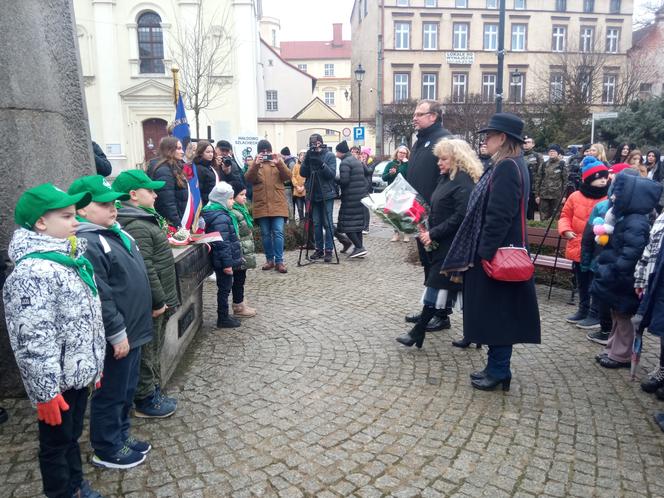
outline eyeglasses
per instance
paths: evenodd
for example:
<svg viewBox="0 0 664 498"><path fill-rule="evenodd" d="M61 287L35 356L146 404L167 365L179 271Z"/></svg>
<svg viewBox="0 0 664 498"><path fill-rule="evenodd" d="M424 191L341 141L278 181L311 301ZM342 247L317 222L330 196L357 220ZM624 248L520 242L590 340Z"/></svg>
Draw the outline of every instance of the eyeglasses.
<svg viewBox="0 0 664 498"><path fill-rule="evenodd" d="M413 115L414 118L418 118L428 114L433 114L433 112L432 111L428 111L426 112L415 112Z"/></svg>

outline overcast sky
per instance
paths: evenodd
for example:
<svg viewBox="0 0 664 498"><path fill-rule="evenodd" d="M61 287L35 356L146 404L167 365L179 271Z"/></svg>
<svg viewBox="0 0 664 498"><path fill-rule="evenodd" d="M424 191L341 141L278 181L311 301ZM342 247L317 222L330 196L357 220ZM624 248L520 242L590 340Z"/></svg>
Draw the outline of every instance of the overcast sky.
<svg viewBox="0 0 664 498"><path fill-rule="evenodd" d="M350 39L350 16L354 1L350 0L263 0L263 7L264 15L277 18L281 21L281 40L285 41L328 40L332 39L332 23L343 22L343 39ZM638 16L640 12L640 6L657 0L634 0L635 12Z"/></svg>
<svg viewBox="0 0 664 498"><path fill-rule="evenodd" d="M350 39L351 34L350 27L350 18L354 0L263 0L263 11L264 15L279 19L281 24L281 41L332 40L332 23L343 23L343 39Z"/></svg>

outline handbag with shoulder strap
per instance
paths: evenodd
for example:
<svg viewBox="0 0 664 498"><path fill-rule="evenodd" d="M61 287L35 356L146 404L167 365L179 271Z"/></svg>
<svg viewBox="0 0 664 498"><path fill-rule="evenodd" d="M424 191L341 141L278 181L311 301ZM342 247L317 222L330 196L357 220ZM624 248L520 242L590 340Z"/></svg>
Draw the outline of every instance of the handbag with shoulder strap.
<svg viewBox="0 0 664 498"><path fill-rule="evenodd" d="M499 247L491 261L482 260L482 265L485 272L489 277L495 280L507 282L521 282L530 280L533 276L535 267L526 247L525 238L525 196L521 195L522 246L522 247L515 246ZM521 183L523 193L523 177L519 167L514 160L512 160L517 168Z"/></svg>

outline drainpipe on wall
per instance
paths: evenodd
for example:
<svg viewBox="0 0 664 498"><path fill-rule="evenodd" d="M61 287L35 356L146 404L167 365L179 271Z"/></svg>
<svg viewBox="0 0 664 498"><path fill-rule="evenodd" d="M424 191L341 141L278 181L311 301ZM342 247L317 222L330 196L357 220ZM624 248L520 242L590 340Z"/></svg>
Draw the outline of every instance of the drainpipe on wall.
<svg viewBox="0 0 664 498"><path fill-rule="evenodd" d="M377 105L375 117L376 135L376 156L378 160L382 160L384 144L383 129L383 85L384 63L383 41L384 39L384 0L381 0L379 8L380 10L380 31L377 42L378 55L377 74Z"/></svg>

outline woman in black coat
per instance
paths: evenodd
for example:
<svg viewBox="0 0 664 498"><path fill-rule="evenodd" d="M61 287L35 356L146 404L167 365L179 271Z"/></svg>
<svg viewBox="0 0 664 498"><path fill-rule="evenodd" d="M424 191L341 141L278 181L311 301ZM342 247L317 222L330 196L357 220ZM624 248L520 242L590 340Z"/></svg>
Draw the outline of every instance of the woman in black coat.
<svg viewBox="0 0 664 498"><path fill-rule="evenodd" d="M364 172L364 165L350 153L346 141L343 141L336 146L336 155L341 161L339 168L341 195L341 203L338 217L337 230L346 234L353 244L355 248L348 257L353 258L366 256L367 252L363 245L364 212L365 208L361 201L367 194L367 182Z"/></svg>
<svg viewBox="0 0 664 498"><path fill-rule="evenodd" d="M481 261L491 261L499 248L508 246L527 247L527 237L525 229L525 206L529 197L528 171L522 153L523 120L510 113L494 114L485 130L488 153L492 154L495 163L484 174L476 186L470 199L466 216L443 265L443 271L463 271L463 313L464 335L470 341L489 345L487 368L471 374L471 385L477 389L491 390L501 383L503 390L509 390L511 378L510 362L514 343L540 343L540 326L539 311L533 278L522 282L508 282L491 279L485 272Z"/></svg>
<svg viewBox="0 0 664 498"><path fill-rule="evenodd" d="M457 292L461 290L461 285L458 279L451 279L450 276L441 274L440 270L454 238L464 218L469 198L476 182L482 174L483 167L476 155L465 141L454 139L441 139L436 145L433 151L437 158L440 175L437 185L431 197L431 206L428 221L428 230L422 230L418 237L425 247L430 266L422 299L423 309L417 322L411 331L398 337L397 341L409 347L415 344L418 348L422 346L427 325L436 313L447 308L447 304L455 300Z"/></svg>
<svg viewBox="0 0 664 498"><path fill-rule="evenodd" d="M194 156L192 162L196 169L199 182L199 189L203 206L207 205L210 193L216 184L220 181L218 172L214 169L215 159L215 153L214 148L210 142L199 140L197 144Z"/></svg>
<svg viewBox="0 0 664 498"><path fill-rule="evenodd" d="M169 136L162 139L159 146L160 157L151 160L147 173L153 180L165 182L165 186L159 190L158 196L155 202L155 210L168 221L169 225L177 228L181 227L188 200L188 188L187 179L183 169L182 157L184 153L181 142L175 137Z"/></svg>

